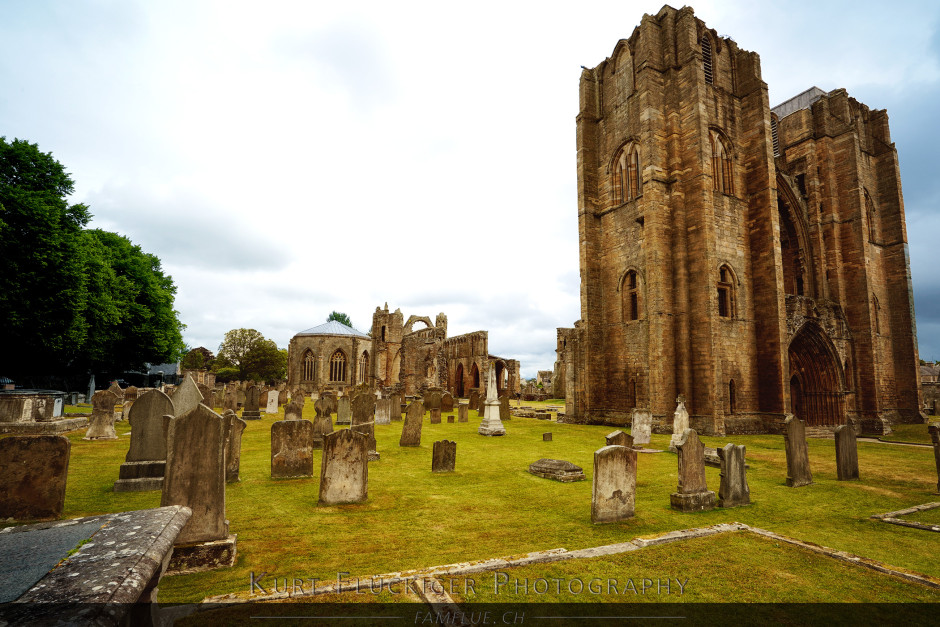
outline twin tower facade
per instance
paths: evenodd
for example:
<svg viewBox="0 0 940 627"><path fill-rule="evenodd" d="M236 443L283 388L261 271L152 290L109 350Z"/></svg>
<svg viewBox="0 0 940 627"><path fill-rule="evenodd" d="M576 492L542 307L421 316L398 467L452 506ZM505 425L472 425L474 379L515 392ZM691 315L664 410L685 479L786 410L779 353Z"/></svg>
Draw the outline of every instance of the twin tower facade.
<svg viewBox="0 0 940 627"><path fill-rule="evenodd" d="M629 39L619 41L608 60L581 73L577 137L578 201L582 316L572 329L559 329L557 376L570 420L627 424L634 408L650 410L660 424L670 425L678 396L684 397L694 429L710 434L778 432L788 412L821 429L852 423L869 432L885 432L892 423L920 421L917 343L898 158L890 137L886 111L869 109L839 89L828 93L814 88L772 109L757 56L711 30L687 8L664 7L656 16L646 15Z"/></svg>

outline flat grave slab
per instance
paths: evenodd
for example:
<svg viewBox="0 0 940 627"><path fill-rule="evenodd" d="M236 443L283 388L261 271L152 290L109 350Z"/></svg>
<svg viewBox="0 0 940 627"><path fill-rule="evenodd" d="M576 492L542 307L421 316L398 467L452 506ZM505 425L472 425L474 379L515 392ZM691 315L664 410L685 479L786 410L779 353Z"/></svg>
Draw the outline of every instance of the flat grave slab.
<svg viewBox="0 0 940 627"><path fill-rule="evenodd" d="M544 458L530 464L528 471L533 475L562 482L572 482L586 479L582 468L568 461Z"/></svg>

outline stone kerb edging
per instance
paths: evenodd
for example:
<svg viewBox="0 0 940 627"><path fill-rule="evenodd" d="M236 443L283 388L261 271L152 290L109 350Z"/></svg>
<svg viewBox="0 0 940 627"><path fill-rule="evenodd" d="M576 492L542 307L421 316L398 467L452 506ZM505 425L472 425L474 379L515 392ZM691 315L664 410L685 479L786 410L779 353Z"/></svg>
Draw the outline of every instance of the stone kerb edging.
<svg viewBox="0 0 940 627"><path fill-rule="evenodd" d="M380 581L382 586L404 586L415 589L424 588L427 583L441 576L456 577L503 569L542 563L549 563L619 554L653 546L730 532L745 531L803 548L809 551L935 589L940 589L940 578L904 570L873 560L733 521L706 527L672 531L650 538L639 537L627 542L569 551L563 548L532 552L520 555L444 565L349 579L323 585L297 593L290 591L253 595L249 597L236 593L205 598L203 603L260 602L303 598L316 595L350 592L369 588L371 582ZM433 600L435 604L448 602Z"/></svg>
<svg viewBox="0 0 940 627"><path fill-rule="evenodd" d="M885 523L899 525L932 532L940 532L940 525L931 525L914 521L904 520L897 517L914 513L933 509L940 508L940 502L932 502L905 509L881 514L872 515L870 518L878 520Z"/></svg>

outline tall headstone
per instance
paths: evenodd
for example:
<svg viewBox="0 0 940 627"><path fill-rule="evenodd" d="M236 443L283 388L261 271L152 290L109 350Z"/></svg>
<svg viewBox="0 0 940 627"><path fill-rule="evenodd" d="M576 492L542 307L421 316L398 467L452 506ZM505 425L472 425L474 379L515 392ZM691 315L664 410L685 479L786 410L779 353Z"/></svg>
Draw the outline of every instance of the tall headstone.
<svg viewBox="0 0 940 627"><path fill-rule="evenodd" d="M331 505L364 502L368 496L368 443L366 437L351 429L344 429L325 436L321 464L321 471L318 504L323 505Z"/></svg>
<svg viewBox="0 0 940 627"><path fill-rule="evenodd" d="M499 415L501 421L509 421L511 418L509 402L509 398L508 395L504 395L499 398Z"/></svg>
<svg viewBox="0 0 940 627"><path fill-rule="evenodd" d="M799 487L812 484L813 480L808 457L808 447L806 439L804 422L789 414L785 421L784 439L787 464L787 472L786 485L790 487Z"/></svg>
<svg viewBox="0 0 940 627"><path fill-rule="evenodd" d="M478 389L473 389L470 393L468 401L468 409L471 408L475 410L479 409L480 403L480 395Z"/></svg>
<svg viewBox="0 0 940 627"><path fill-rule="evenodd" d="M203 401L203 397L193 379L189 376L187 376L171 397L174 408L173 415L177 417L188 413L197 407Z"/></svg>
<svg viewBox="0 0 940 627"><path fill-rule="evenodd" d="M735 445L730 443L716 450L720 460L720 485L718 495L718 506L724 508L738 507L750 504L750 498L749 488L746 477L746 465L745 461L746 449L745 445Z"/></svg>
<svg viewBox="0 0 940 627"><path fill-rule="evenodd" d="M267 394L267 400L265 413L270 414L277 414L279 405L278 402L279 396L279 392L276 390L270 390Z"/></svg>
<svg viewBox="0 0 940 627"><path fill-rule="evenodd" d="M429 420L430 424L441 424L441 412L440 408L432 408L430 411Z"/></svg>
<svg viewBox="0 0 940 627"><path fill-rule="evenodd" d="M438 473L445 472L452 472L455 470L456 452L456 442L445 440L433 442L432 459L432 472Z"/></svg>
<svg viewBox="0 0 940 627"><path fill-rule="evenodd" d="M114 492L158 490L162 488L167 452L166 441L170 417L174 411L171 399L164 393L158 390L150 390L141 395L133 404L128 419L131 427L130 447L125 460L119 471L119 478L114 485Z"/></svg>
<svg viewBox="0 0 940 627"><path fill-rule="evenodd" d="M293 399L285 408L285 420L301 420L303 417L303 403L301 400Z"/></svg>
<svg viewBox="0 0 940 627"><path fill-rule="evenodd" d="M260 390L258 386L252 384L247 387L245 394L245 398L244 409L241 417L245 420L257 420L261 418L260 407Z"/></svg>
<svg viewBox="0 0 940 627"><path fill-rule="evenodd" d="M617 445L608 445L594 452L594 463L591 519L594 524L620 521L633 517L635 512L635 504L637 453L633 448Z"/></svg>
<svg viewBox="0 0 940 627"><path fill-rule="evenodd" d="M678 486L677 491L671 495L671 507L684 512L701 511L713 509L715 505L715 492L707 490L705 470L704 447L694 429L686 429L680 438L676 445L678 457Z"/></svg>
<svg viewBox="0 0 940 627"><path fill-rule="evenodd" d="M458 423L463 423L468 422L469 418L468 405L462 403L458 405Z"/></svg>
<svg viewBox="0 0 940 627"><path fill-rule="evenodd" d="M278 390L278 405L281 406L288 404L290 402L288 390L286 388Z"/></svg>
<svg viewBox="0 0 940 627"><path fill-rule="evenodd" d="M423 402L424 408L429 411L436 409L440 410L442 403L442 397L440 392L436 390L430 390L424 395Z"/></svg>
<svg viewBox="0 0 940 627"><path fill-rule="evenodd" d="M490 367L488 375L487 394L485 405L484 417L478 430L478 434L489 436L501 436L507 434L500 418L500 401L496 395L496 385L495 364Z"/></svg>
<svg viewBox="0 0 940 627"><path fill-rule="evenodd" d="M66 484L70 454L70 442L66 437L59 435L13 435L0 439L0 520L9 519L18 520L57 519L61 517L64 506Z"/></svg>
<svg viewBox="0 0 940 627"><path fill-rule="evenodd" d="M406 415L400 440L400 446L420 446L424 412L423 404L421 400L415 399L407 408Z"/></svg>
<svg viewBox="0 0 940 627"><path fill-rule="evenodd" d="M244 431L248 424L236 415L234 411L227 410L223 416L224 428L224 436L226 476L226 483L240 482L240 460L242 436Z"/></svg>
<svg viewBox="0 0 940 627"><path fill-rule="evenodd" d="M635 440L631 435L619 430L618 430L611 433L606 436L606 446L623 446L633 448Z"/></svg>
<svg viewBox="0 0 940 627"><path fill-rule="evenodd" d="M314 424L308 420L274 421L271 428L271 478L302 477L311 477L313 472Z"/></svg>
<svg viewBox="0 0 940 627"><path fill-rule="evenodd" d="M940 493L940 424L932 424L927 427L932 441L935 458L935 463L938 475L937 492Z"/></svg>
<svg viewBox="0 0 940 627"><path fill-rule="evenodd" d="M391 420L393 399L378 399L376 402L375 423L381 425L390 424Z"/></svg>
<svg viewBox="0 0 940 627"><path fill-rule="evenodd" d="M449 412L453 411L454 407L454 398L450 392L444 392L441 397L441 408L442 412Z"/></svg>
<svg viewBox="0 0 940 627"><path fill-rule="evenodd" d="M233 384L225 387L222 406L223 410L227 410L236 411L238 407L237 398L237 393Z"/></svg>
<svg viewBox="0 0 940 627"><path fill-rule="evenodd" d="M396 393L391 395L391 421L402 421L402 414L407 410L403 403L404 403L402 394Z"/></svg>
<svg viewBox="0 0 940 627"><path fill-rule="evenodd" d="M376 400L373 394L367 390L361 390L354 395L351 401L351 409L352 413L351 424L351 429L358 432L366 437L368 444L369 460L372 461L379 459L379 455L376 450L376 442L374 432L374 424Z"/></svg>
<svg viewBox="0 0 940 627"><path fill-rule="evenodd" d="M323 445L323 437L333 432L333 425L330 413L331 403L329 399L319 398L314 404L316 415L313 424L313 449L322 449ZM295 402L292 401L288 408L295 406ZM298 413L297 420L301 419Z"/></svg>
<svg viewBox="0 0 940 627"><path fill-rule="evenodd" d="M483 416L485 414L486 402L488 399L488 391L485 391L485 393L480 394L478 398L478 404L476 408L479 416Z"/></svg>
<svg viewBox="0 0 940 627"><path fill-rule="evenodd" d="M348 396L344 396L337 399L336 404L337 419L336 422L337 425L351 425L352 421L351 400Z"/></svg>
<svg viewBox="0 0 940 627"><path fill-rule="evenodd" d="M683 436L685 430L689 428L689 415L684 403L685 399L681 394L677 399L677 407L674 413L673 433L669 445L670 450L675 450Z"/></svg>
<svg viewBox="0 0 940 627"><path fill-rule="evenodd" d="M89 422L89 427L83 440L110 440L117 439L114 423L115 423L114 407L118 399L111 391L107 390L96 391L92 399L92 406L93 412Z"/></svg>
<svg viewBox="0 0 940 627"><path fill-rule="evenodd" d="M634 409L632 414L631 433L635 445L641 445L650 443L652 420L652 416L650 410L644 410Z"/></svg>
<svg viewBox="0 0 940 627"><path fill-rule="evenodd" d="M859 473L857 447L857 441L854 429L851 425L841 425L835 429L836 464L837 470L837 478L841 481L859 479Z"/></svg>

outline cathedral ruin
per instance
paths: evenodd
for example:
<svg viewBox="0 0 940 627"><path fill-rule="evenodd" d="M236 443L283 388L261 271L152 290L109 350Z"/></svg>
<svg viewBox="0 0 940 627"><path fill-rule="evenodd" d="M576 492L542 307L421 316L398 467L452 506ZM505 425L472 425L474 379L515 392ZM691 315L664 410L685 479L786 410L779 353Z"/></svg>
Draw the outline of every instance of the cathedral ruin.
<svg viewBox="0 0 940 627"><path fill-rule="evenodd" d="M581 318L572 329L559 329L554 388L564 393L569 421L629 424L633 408L650 410L658 427L668 431L677 397L684 396L693 428L707 434L779 432L787 412L802 418L810 428L830 429L848 422L867 432L886 432L896 422L920 422L918 355L899 166L885 111L870 109L839 88L828 93L815 87L771 109L758 54L743 50L695 17L691 8L664 7L655 15L645 15L629 39L619 41L608 59L581 74L577 148Z"/></svg>

